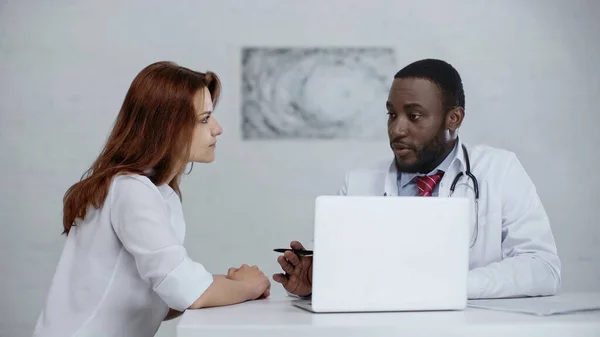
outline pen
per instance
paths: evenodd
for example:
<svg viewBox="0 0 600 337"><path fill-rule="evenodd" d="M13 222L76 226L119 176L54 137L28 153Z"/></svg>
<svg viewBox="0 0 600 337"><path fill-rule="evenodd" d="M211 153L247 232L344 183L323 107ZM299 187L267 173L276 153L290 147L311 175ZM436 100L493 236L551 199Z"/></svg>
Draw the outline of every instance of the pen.
<svg viewBox="0 0 600 337"><path fill-rule="evenodd" d="M285 248L278 248L273 250L276 252L283 253L287 251L293 251L296 255L303 256L313 255L313 251L311 250L305 250L301 249L301 250Z"/></svg>

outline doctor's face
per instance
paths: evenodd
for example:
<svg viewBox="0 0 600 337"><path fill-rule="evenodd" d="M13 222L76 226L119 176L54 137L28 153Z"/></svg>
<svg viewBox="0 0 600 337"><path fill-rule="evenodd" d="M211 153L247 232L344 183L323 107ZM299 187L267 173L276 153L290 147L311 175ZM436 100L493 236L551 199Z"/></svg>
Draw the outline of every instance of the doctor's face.
<svg viewBox="0 0 600 337"><path fill-rule="evenodd" d="M421 173L428 173L443 161L448 148L450 137L446 124L446 113L443 108L441 91L436 84L426 79L414 78L403 78L394 80L390 90L386 105L388 113L388 133L391 147L394 153L397 167L400 172Z"/></svg>

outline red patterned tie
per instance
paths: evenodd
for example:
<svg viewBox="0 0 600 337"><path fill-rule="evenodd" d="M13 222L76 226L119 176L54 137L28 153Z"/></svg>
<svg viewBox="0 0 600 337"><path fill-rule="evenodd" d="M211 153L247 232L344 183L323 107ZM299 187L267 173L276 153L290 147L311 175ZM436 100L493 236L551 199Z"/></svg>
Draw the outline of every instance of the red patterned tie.
<svg viewBox="0 0 600 337"><path fill-rule="evenodd" d="M414 178L417 184L418 190L419 191L418 196L432 196L433 191L435 187L441 180L444 172L438 171L437 173L430 176L418 176Z"/></svg>

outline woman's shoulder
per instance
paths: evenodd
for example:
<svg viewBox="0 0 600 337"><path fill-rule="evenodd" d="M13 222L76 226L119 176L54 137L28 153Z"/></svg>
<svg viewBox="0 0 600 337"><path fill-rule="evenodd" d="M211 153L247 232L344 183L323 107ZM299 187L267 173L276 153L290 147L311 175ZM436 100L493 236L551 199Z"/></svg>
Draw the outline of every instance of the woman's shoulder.
<svg viewBox="0 0 600 337"><path fill-rule="evenodd" d="M172 207L180 206L180 200L174 190L168 184L156 185L146 176L139 174L132 174L129 173L116 175L113 179L109 191L109 199L111 203L116 202L131 204L136 204L155 205L158 207L163 207L163 205L168 204Z"/></svg>
<svg viewBox="0 0 600 337"><path fill-rule="evenodd" d="M126 173L128 174L120 174L114 177L111 183L110 192L113 195L125 195L131 198L135 198L144 196L147 197L153 195L160 196L161 194L157 186L146 176L138 174Z"/></svg>
<svg viewBox="0 0 600 337"><path fill-rule="evenodd" d="M128 173L122 173L114 176L112 183L114 185L136 185L145 186L151 188L156 188L153 182L146 176L140 174Z"/></svg>

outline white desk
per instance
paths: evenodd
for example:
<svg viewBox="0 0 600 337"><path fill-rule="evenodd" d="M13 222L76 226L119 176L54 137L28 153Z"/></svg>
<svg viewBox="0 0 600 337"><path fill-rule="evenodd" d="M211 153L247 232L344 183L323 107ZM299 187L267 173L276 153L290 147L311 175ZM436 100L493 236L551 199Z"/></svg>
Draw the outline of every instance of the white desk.
<svg viewBox="0 0 600 337"><path fill-rule="evenodd" d="M245 303L232 306L186 311L177 326L177 337L230 337L234 336L255 337L314 337L325 336L329 337L380 336L421 336L426 337L451 336L537 337L572 337L581 336L600 337L600 311L542 317L531 315L468 308L464 311L442 312L319 314L315 314L290 305L291 297L279 297Z"/></svg>

